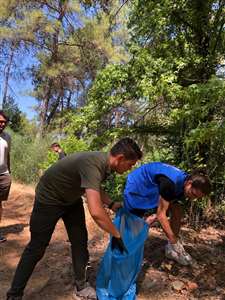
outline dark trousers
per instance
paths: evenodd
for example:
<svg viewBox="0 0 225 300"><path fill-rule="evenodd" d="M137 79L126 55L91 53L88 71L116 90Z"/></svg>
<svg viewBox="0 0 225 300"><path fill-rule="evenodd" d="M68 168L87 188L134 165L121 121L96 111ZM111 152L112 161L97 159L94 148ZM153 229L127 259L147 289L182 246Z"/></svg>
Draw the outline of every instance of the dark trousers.
<svg viewBox="0 0 225 300"><path fill-rule="evenodd" d="M84 280L86 275L86 267L89 257L87 246L87 233L84 210L81 198L78 204L67 206L58 206L42 204L36 200L35 202L30 221L30 225L31 239L29 243L26 247L22 255L16 270L11 287L7 294L8 295L19 296L23 296L23 291L38 261L42 258L49 243L57 222L61 217L65 225L69 240L71 244L73 267L74 268L75 280Z"/></svg>

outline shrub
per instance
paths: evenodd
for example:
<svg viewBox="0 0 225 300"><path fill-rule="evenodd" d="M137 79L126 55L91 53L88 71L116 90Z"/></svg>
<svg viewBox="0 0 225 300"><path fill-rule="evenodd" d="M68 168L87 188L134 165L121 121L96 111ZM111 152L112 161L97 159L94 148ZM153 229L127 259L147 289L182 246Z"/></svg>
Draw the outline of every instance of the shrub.
<svg viewBox="0 0 225 300"><path fill-rule="evenodd" d="M42 139L38 139L26 136L22 136L15 133L11 133L12 138L11 155L11 166L12 174L14 179L24 183L36 183L39 177L40 164L45 159L47 154L47 150L49 146L49 142L48 138Z"/></svg>

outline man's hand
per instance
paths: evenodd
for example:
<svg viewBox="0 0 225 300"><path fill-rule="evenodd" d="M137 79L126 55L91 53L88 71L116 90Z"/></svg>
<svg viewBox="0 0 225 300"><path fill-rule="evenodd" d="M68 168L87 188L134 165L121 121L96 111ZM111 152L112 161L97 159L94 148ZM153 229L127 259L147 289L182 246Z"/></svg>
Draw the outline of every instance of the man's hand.
<svg viewBox="0 0 225 300"><path fill-rule="evenodd" d="M157 221L157 216L158 215L155 214L151 215L145 218L145 222L150 226L152 224L156 221Z"/></svg>
<svg viewBox="0 0 225 300"><path fill-rule="evenodd" d="M121 202L115 202L111 203L111 204L109 208L115 212L123 206Z"/></svg>
<svg viewBox="0 0 225 300"><path fill-rule="evenodd" d="M124 244L122 238L120 237L121 238L117 238L113 236L112 239L111 246L113 251L115 248L120 249L118 250L122 253L124 252L128 253L128 251Z"/></svg>
<svg viewBox="0 0 225 300"><path fill-rule="evenodd" d="M177 241L177 242L173 244L169 242L168 243L165 250L166 250L166 257L170 259L172 259L183 265L188 265L192 263L192 259L190 255L186 252L183 246L180 241Z"/></svg>
<svg viewBox="0 0 225 300"><path fill-rule="evenodd" d="M184 247L183 246L180 241L175 242L177 243L170 243L170 242L168 243L169 247L171 247L172 250L177 252L177 253L181 254L185 253Z"/></svg>

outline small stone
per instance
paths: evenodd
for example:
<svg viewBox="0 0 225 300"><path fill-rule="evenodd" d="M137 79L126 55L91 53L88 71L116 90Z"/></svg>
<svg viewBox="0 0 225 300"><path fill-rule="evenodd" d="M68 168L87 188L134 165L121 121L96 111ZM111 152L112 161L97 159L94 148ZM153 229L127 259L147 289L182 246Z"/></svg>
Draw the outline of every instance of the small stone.
<svg viewBox="0 0 225 300"><path fill-rule="evenodd" d="M173 289L177 291L181 291L184 287L184 283L181 281L177 280L173 282L172 285Z"/></svg>
<svg viewBox="0 0 225 300"><path fill-rule="evenodd" d="M146 279L148 280L144 280L144 282L142 284L142 288L147 290L155 288L158 284L158 283L157 281L153 279L154 280Z"/></svg>
<svg viewBox="0 0 225 300"><path fill-rule="evenodd" d="M175 279L175 277L173 275L169 274L168 277L170 281L171 279L171 281Z"/></svg>

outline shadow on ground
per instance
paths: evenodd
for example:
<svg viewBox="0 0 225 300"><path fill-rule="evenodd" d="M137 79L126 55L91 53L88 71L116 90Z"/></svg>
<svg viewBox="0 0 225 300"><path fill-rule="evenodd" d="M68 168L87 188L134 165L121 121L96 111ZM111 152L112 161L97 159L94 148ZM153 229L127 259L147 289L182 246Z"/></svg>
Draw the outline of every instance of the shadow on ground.
<svg viewBox="0 0 225 300"><path fill-rule="evenodd" d="M28 224L26 223L19 223L17 224L16 224L0 227L1 234L5 236L7 236L9 234L14 233L12 234L17 234L23 231L26 226L27 228Z"/></svg>

